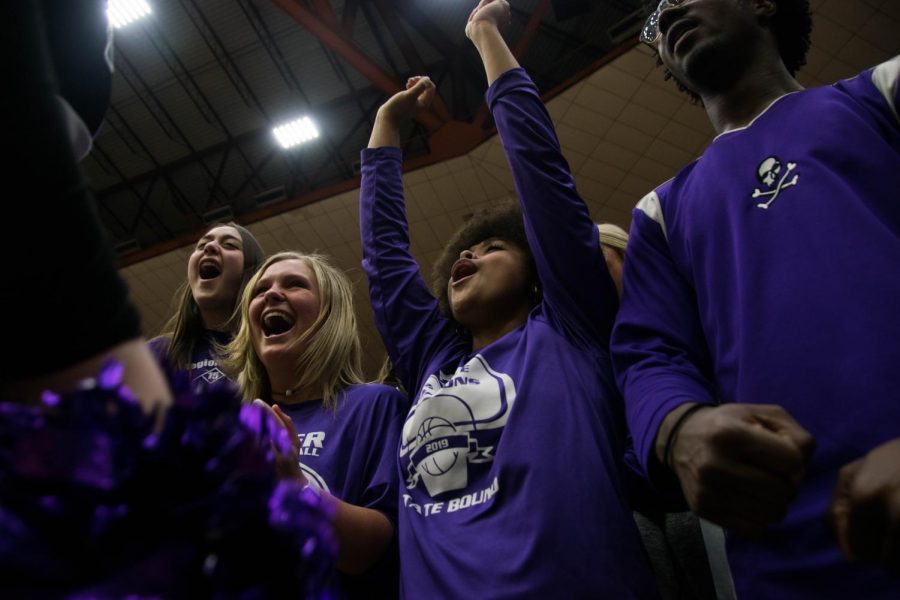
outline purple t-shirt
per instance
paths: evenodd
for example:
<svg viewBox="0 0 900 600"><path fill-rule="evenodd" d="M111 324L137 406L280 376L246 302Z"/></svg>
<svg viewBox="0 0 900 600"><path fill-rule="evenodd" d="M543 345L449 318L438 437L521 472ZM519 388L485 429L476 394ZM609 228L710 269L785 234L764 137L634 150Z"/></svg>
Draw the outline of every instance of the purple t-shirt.
<svg viewBox="0 0 900 600"><path fill-rule="evenodd" d="M487 93L523 205L527 233L544 291L543 300L530 314L525 324L475 353L469 340L441 315L411 256L404 208L400 149L385 147L362 151L361 228L364 259L376 321L399 377L416 396L402 431L398 463L402 484L400 512L401 593L407 598L655 598L655 586L630 512L624 500L621 468L624 422L608 355L608 338L617 301L587 208L578 196L548 116L533 84L521 68L503 74Z"/></svg>
<svg viewBox="0 0 900 600"><path fill-rule="evenodd" d="M339 393L334 410L325 408L319 400L292 405L279 405L293 420L299 439L301 467L311 485L353 505L377 510L385 515L397 530L398 482L395 463L400 428L409 403L406 397L393 387L376 384L350 386ZM397 598L398 579L396 535L384 556L373 568L359 576L341 576L343 598Z"/></svg>
<svg viewBox="0 0 900 600"><path fill-rule="evenodd" d="M206 331L204 337L196 344L191 360L189 375L191 384L204 386L215 383L223 385L231 381L218 365L218 358L215 354L214 344L225 345L231 341L232 335L226 332ZM168 337L160 336L149 340L148 346L162 368L170 376L180 371L172 366L166 355L170 341Z"/></svg>
<svg viewBox="0 0 900 600"><path fill-rule="evenodd" d="M757 541L729 537L729 558L741 598L900 598L900 583L873 566L852 565L844 561L824 519L839 469L881 443L900 436L900 311L900 126L897 115L899 58L853 79L780 97L747 127L719 135L700 159L643 199L634 212L625 270L625 294L613 339L613 350L637 453L647 469L660 422L675 407L688 401L780 404L816 438L817 446L798 497L784 520Z"/></svg>

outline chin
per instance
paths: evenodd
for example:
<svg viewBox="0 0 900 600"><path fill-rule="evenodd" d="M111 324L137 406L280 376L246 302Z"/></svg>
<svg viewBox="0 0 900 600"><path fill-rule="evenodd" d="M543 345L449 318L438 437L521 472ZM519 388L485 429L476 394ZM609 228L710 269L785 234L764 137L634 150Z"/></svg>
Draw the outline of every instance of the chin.
<svg viewBox="0 0 900 600"><path fill-rule="evenodd" d="M734 80L739 74L740 69L735 67L738 63L737 59L725 48L707 41L701 41L689 50L682 63L683 69L682 84L699 95L701 91L716 93L730 88Z"/></svg>

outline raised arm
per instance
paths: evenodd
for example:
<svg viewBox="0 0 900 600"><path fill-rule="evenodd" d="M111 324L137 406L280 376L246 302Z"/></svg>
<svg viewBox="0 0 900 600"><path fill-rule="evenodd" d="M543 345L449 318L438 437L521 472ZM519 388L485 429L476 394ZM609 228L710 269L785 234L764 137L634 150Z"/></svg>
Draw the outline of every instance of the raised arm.
<svg viewBox="0 0 900 600"><path fill-rule="evenodd" d="M400 124L429 105L434 92L434 84L426 77L409 79L407 90L396 94L379 109L368 148L361 153L360 232L363 251L363 267L368 277L370 298L375 316L375 321L395 369L406 389L413 393L419 388L418 378L427 362L442 347L459 339L450 323L440 315L437 302L429 292L409 248L409 235L404 203L402 176L402 153L400 149Z"/></svg>
<svg viewBox="0 0 900 600"><path fill-rule="evenodd" d="M488 86L492 85L504 72L521 67L501 35L510 24L510 8L507 0L481 0L469 16L465 31L468 38L473 42L481 57L487 79Z"/></svg>
<svg viewBox="0 0 900 600"><path fill-rule="evenodd" d="M487 97L512 173L525 218L526 231L543 289L543 295L548 317L555 320L573 336L595 344L607 345L618 301L616 290L607 270L589 211L576 190L574 179L563 155L551 120L532 81L519 66L502 36L502 31L509 21L509 6L506 0L482 0L470 16L466 32L481 56L490 86Z"/></svg>

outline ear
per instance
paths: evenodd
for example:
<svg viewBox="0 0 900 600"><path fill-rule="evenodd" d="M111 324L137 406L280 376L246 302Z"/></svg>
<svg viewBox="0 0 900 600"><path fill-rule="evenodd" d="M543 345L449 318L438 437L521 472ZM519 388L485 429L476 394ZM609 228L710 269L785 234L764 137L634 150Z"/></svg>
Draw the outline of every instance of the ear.
<svg viewBox="0 0 900 600"><path fill-rule="evenodd" d="M755 13L759 17L772 17L777 11L777 0L751 0L750 3Z"/></svg>

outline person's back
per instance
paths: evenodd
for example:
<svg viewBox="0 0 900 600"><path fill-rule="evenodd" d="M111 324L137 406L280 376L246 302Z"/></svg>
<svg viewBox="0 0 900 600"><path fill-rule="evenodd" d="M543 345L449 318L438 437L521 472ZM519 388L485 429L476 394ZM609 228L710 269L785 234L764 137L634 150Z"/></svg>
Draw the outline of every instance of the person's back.
<svg viewBox="0 0 900 600"><path fill-rule="evenodd" d="M794 81L770 72L774 38L767 37L764 15L715 0L669 7L659 15L660 55L681 83L699 94L720 134L700 158L642 200L635 211L625 272L625 296L614 337L614 352L639 455L651 474L672 467L697 512L738 532L729 536L729 556L739 597L897 597L900 585L875 567L846 563L824 521L839 468L879 445L900 435L900 404L890 401L900 381L895 358L900 325L895 306L900 293L900 278L893 276L900 259L900 204L892 201L900 186L900 130L897 119L899 59L829 87L801 91ZM700 61L707 53L735 43L737 29L758 36L742 58L727 65ZM710 83L726 67L736 72L730 84ZM757 76L757 83L739 88L734 78ZM709 449L702 464L689 454L699 448ZM719 407L685 411L690 402ZM734 37L711 35L727 29Z"/></svg>

